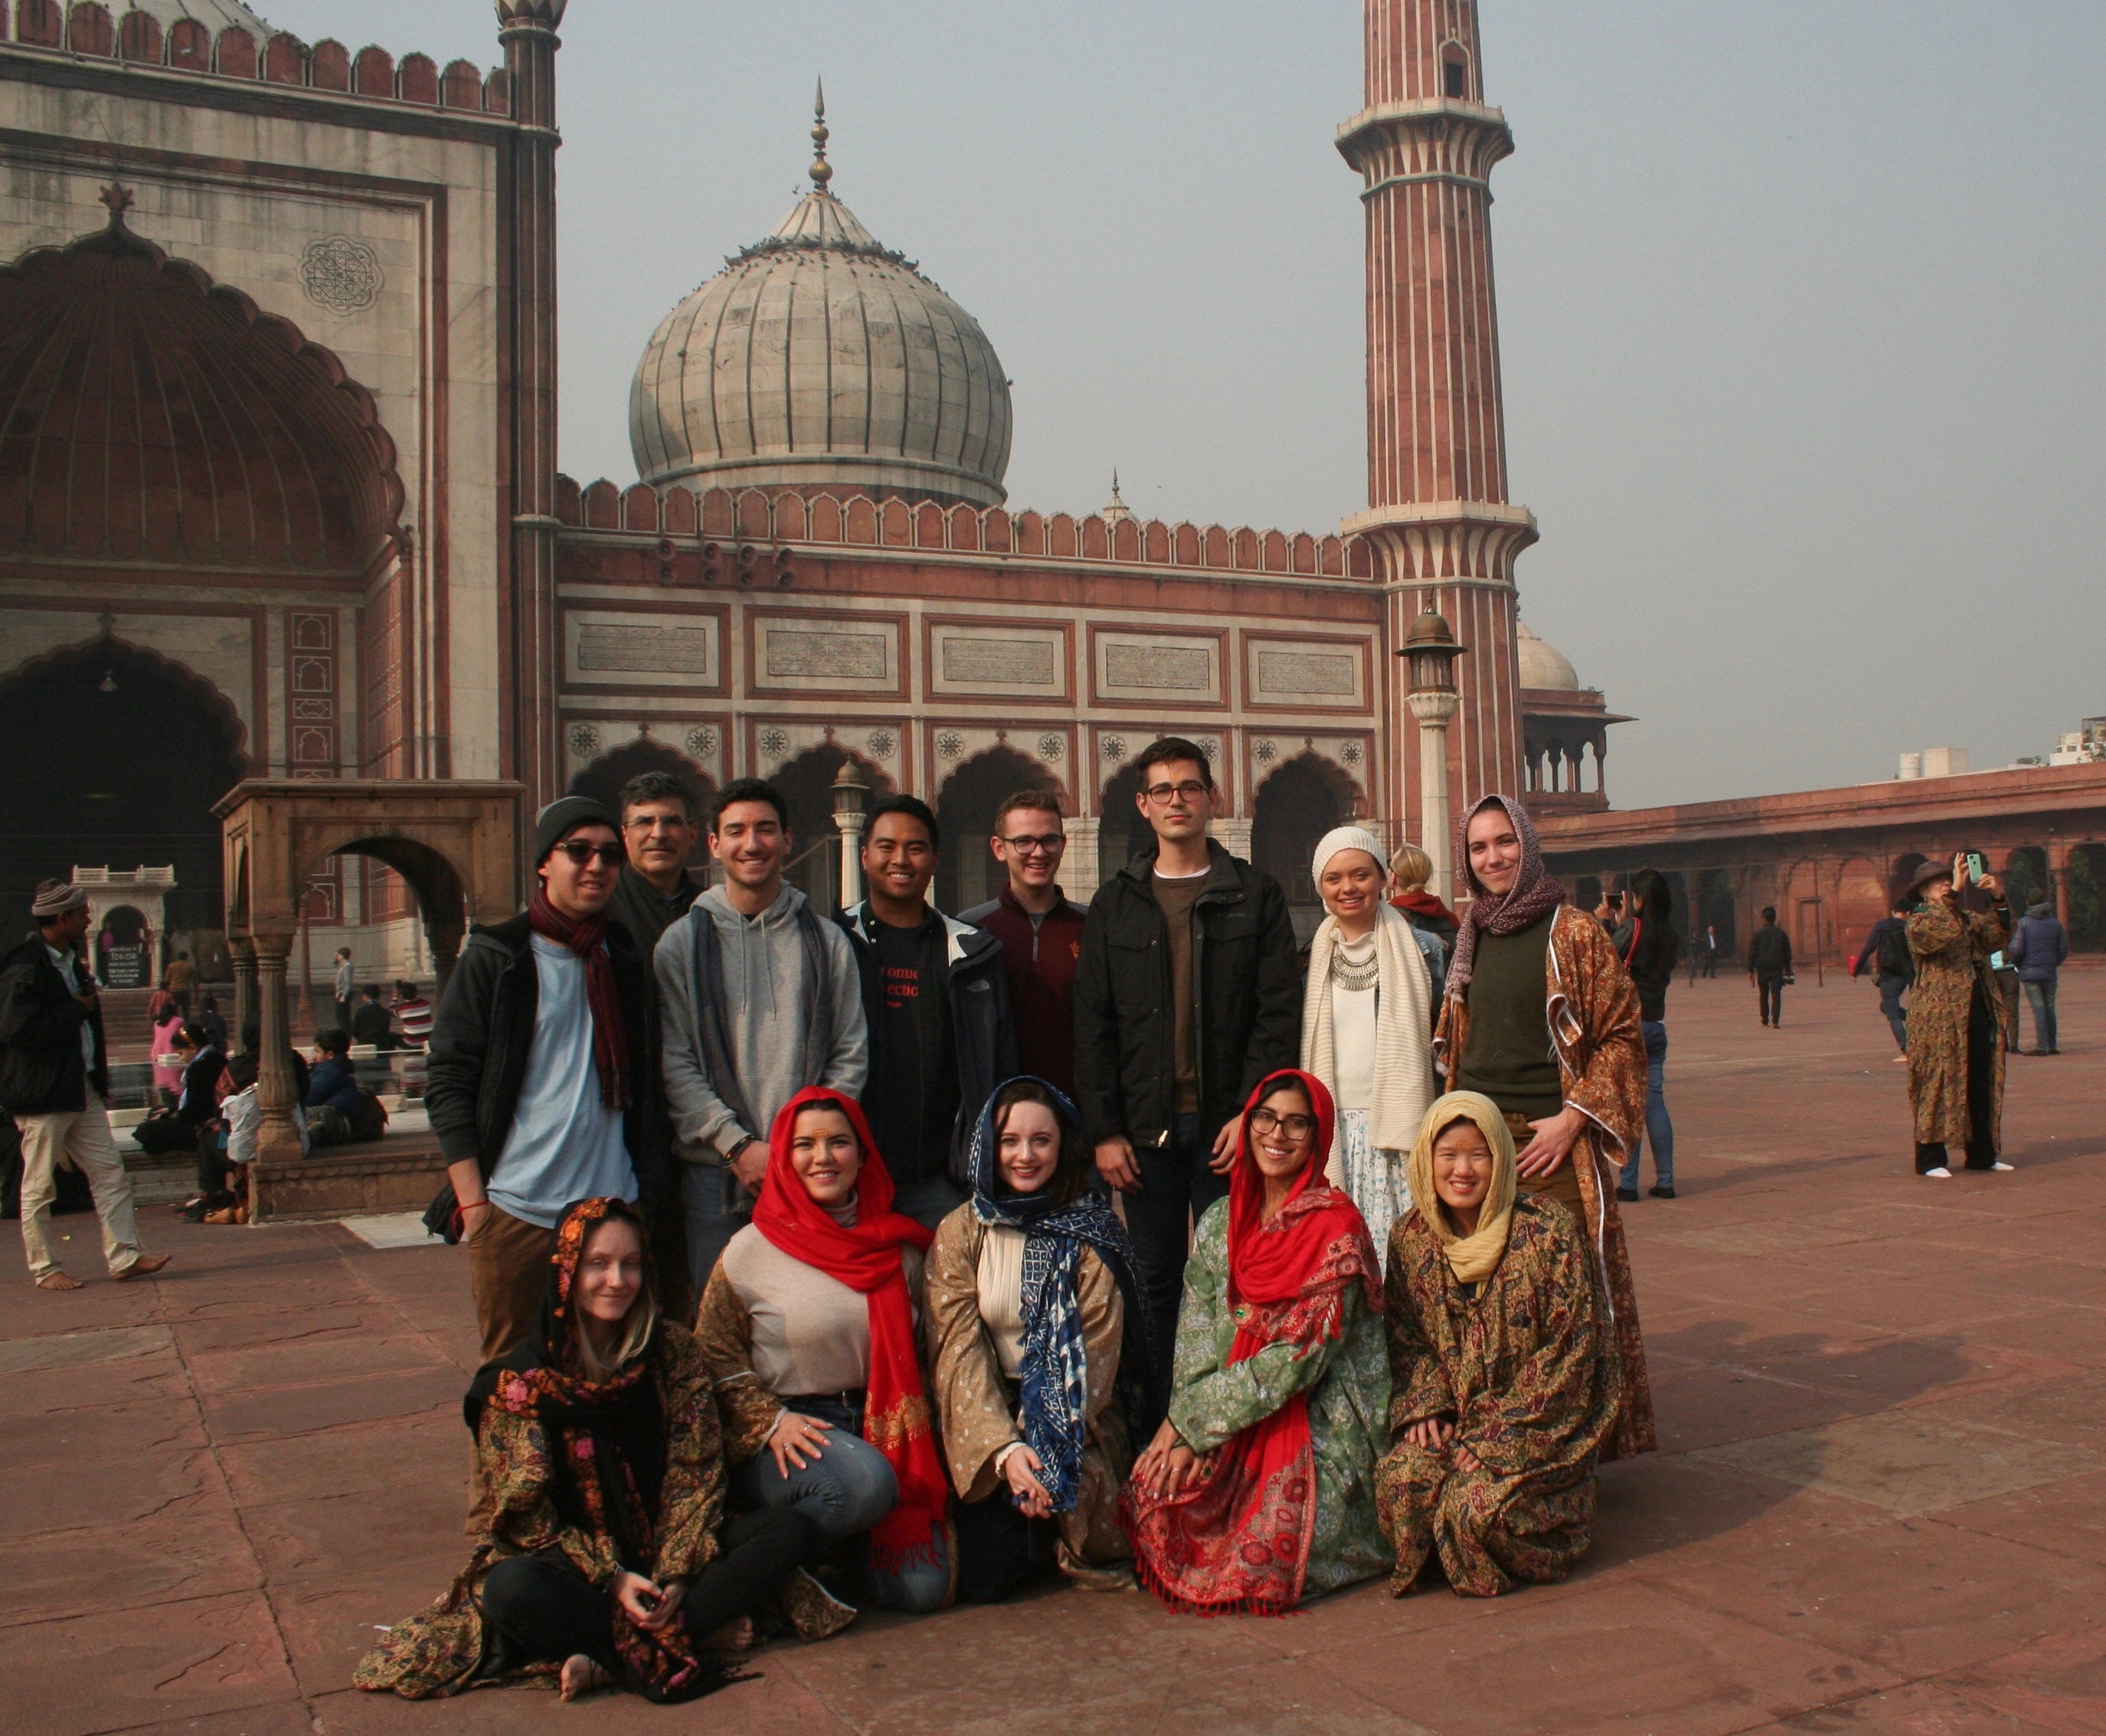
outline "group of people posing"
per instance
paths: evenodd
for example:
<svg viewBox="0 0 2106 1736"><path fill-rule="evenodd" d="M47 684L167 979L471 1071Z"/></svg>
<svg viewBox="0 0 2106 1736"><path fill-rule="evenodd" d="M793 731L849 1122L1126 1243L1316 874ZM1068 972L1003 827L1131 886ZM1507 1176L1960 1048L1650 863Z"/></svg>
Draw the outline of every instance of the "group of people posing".
<svg viewBox="0 0 2106 1736"><path fill-rule="evenodd" d="M782 879L794 844L780 795L755 779L718 791L706 828L720 883L699 893L683 870L699 830L677 781L647 775L624 790L620 813L570 797L537 817L537 893L521 916L469 936L432 1031L427 1100L451 1174L432 1219L465 1246L486 1360L464 1406L476 1443L474 1554L435 1606L388 1631L357 1671L361 1685L418 1697L541 1671L572 1694L611 1680L660 1700L707 1692L762 1632L832 1633L866 1603L914 1613L1001 1597L1042 1571L1096 1589L1142 1585L1175 1610L1274 1613L1367 1577L1484 1596L1563 1576L1589 1547L1597 1463L1654 1445L1651 1404L1616 1194L1645 1125L1647 1056L1638 989L1609 933L1548 875L1522 806L1490 795L1466 815L1460 842L1472 896L1459 919L1424 888L1431 863L1407 851L1400 885L1366 830L1333 830L1311 865L1327 911L1303 964L1280 887L1208 836L1217 790L1204 752L1169 737L1143 753L1138 799L1156 842L1078 907L1058 884L1065 838L1056 799L1028 792L1003 804L991 844L1008 878L994 902L952 917L927 902L941 843L935 816L911 796L878 801L862 843L867 900L832 919Z"/></svg>

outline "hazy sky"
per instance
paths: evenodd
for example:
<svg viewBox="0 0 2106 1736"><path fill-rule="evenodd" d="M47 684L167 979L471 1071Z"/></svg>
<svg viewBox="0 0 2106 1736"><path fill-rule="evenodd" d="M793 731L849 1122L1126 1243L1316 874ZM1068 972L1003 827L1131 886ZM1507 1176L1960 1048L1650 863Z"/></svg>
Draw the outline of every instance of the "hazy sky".
<svg viewBox="0 0 2106 1736"><path fill-rule="evenodd" d="M1518 567L1524 617L1636 722L1613 732L1609 783L1618 807L1889 777L1899 750L1950 742L1985 766L2046 749L2082 714L2106 713L2100 534L2106 522L2106 7L2095 0L1483 0L1485 88L1515 128L1517 153L1495 172L1494 224L1512 485L1543 528ZM1144 514L1323 530L1364 504L1361 226L1355 181L1330 141L1360 97L1360 7L1344 0L1061 0L1058 2L572 0L559 56L563 464L577 478L634 478L625 425L629 376L657 320L735 249L772 229L801 186L813 76L826 75L836 190L883 242L903 250L979 318L1016 384L1011 505L1082 511L1102 503L1113 465ZM281 29L495 62L495 15L483 0L275 0L263 10Z"/></svg>

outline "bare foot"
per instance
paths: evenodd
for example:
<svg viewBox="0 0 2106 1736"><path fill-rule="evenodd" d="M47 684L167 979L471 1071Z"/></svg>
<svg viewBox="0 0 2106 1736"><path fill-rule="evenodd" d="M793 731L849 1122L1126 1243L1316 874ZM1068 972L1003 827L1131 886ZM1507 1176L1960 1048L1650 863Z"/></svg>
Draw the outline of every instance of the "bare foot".
<svg viewBox="0 0 2106 1736"><path fill-rule="evenodd" d="M750 1617L742 1616L728 1622L701 1641L701 1648L706 1650L741 1652L751 1649L756 1643L755 1628Z"/></svg>
<svg viewBox="0 0 2106 1736"><path fill-rule="evenodd" d="M123 1271L113 1275L117 1282L123 1282L150 1276L168 1265L173 1256L164 1255L157 1256L142 1256Z"/></svg>
<svg viewBox="0 0 2106 1736"><path fill-rule="evenodd" d="M37 1280L37 1288L48 1291L76 1291L83 1287L81 1282L60 1271L55 1270L46 1273Z"/></svg>
<svg viewBox="0 0 2106 1736"><path fill-rule="evenodd" d="M610 1674L588 1655L580 1653L572 1655L565 1661L560 1675L560 1698L567 1703L594 1690L607 1685L612 1680Z"/></svg>

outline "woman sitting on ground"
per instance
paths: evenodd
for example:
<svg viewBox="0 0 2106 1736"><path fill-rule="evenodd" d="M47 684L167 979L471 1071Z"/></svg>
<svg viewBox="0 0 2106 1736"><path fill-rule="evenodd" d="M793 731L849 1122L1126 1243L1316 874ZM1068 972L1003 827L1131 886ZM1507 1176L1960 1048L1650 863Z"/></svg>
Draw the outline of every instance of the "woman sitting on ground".
<svg viewBox="0 0 2106 1736"><path fill-rule="evenodd" d="M1227 1198L1209 1207L1197 1227L1181 1308L1168 1417L1136 1465L1122 1507L1140 1578L1173 1609L1205 1613L1283 1613L1312 1596L1379 1573L1387 1564L1376 1522L1373 1473L1388 1399L1378 1259L1351 1200L1322 1179L1322 1155L1330 1146L1334 1112L1328 1089L1308 1073L1284 1069L1260 1082L1244 1111Z"/></svg>
<svg viewBox="0 0 2106 1736"><path fill-rule="evenodd" d="M752 1644L751 1613L777 1599L820 1544L817 1528L801 1513L776 1510L723 1521L724 1473L712 1384L688 1332L660 1316L641 1219L619 1198L594 1198L569 1206L558 1221L540 1327L528 1340L478 1372L464 1407L476 1434L479 1479L491 1491L487 1530L454 1586L429 1610L392 1627L353 1674L356 1686L415 1698L444 1695L528 1673L557 1676L564 1699L612 1680L657 1702L688 1700L724 1684L728 1670L721 1652Z"/></svg>
<svg viewBox="0 0 2106 1736"><path fill-rule="evenodd" d="M1055 1561L1075 1582L1096 1590L1131 1586L1130 1550L1118 1522L1118 1492L1131 1461L1130 1425L1148 1425L1147 1357L1126 1232L1097 1186L1092 1152L1072 1103L1045 1081L1022 1076L1001 1086L981 1115L972 1146L974 1197L943 1220L930 1253L925 1291L925 1330L942 1442L960 1505L953 1509L959 1546L959 1593L970 1602L991 1602L1006 1595L1035 1569Z"/></svg>
<svg viewBox="0 0 2106 1736"><path fill-rule="evenodd" d="M1432 1554L1458 1595L1493 1597L1524 1583L1558 1581L1587 1553L1596 1503L1595 1463L1618 1412L1615 1336L1605 1330L1593 1270L1579 1223L1562 1203L1518 1192L1513 1139L1497 1105L1475 1092L1445 1094L1430 1108L1409 1161L1414 1197L1431 1202L1397 1224L1388 1255L1386 1313L1391 1385L1388 1452L1376 1474L1382 1528L1395 1550L1392 1595L1411 1590Z"/></svg>
<svg viewBox="0 0 2106 1736"><path fill-rule="evenodd" d="M172 1112L156 1112L134 1129L133 1140L141 1150L156 1155L197 1150L200 1130L219 1114L218 1088L226 1059L195 1024L186 1022L174 1036L173 1054L181 1071L180 1095Z"/></svg>
<svg viewBox="0 0 2106 1736"><path fill-rule="evenodd" d="M816 1086L802 1090L778 1112L771 1131L768 1164L751 1224L733 1236L711 1274L699 1309L697 1336L718 1391L735 1498L743 1505L808 1512L827 1546L865 1537L869 1594L885 1607L923 1613L948 1604L953 1591L947 1485L919 1355L915 1313L930 1232L893 1209L894 1185L855 1101Z"/></svg>

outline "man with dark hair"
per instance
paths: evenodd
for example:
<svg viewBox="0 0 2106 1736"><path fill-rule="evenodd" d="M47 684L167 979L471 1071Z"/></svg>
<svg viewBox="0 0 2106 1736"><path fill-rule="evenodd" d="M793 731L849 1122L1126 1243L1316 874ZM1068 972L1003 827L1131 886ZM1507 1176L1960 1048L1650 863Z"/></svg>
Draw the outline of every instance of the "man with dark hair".
<svg viewBox="0 0 2106 1736"><path fill-rule="evenodd" d="M748 1219L767 1169L768 1134L777 1111L803 1087L818 1085L858 1098L864 1092L868 1052L854 957L847 939L782 878L791 843L784 798L765 781L742 777L724 785L711 804L710 848L724 875L664 932L653 955L665 1023L662 1066L683 1203L688 1269L698 1295L730 1237Z"/></svg>
<svg viewBox="0 0 2106 1736"><path fill-rule="evenodd" d="M854 946L870 1048L870 1077L863 1100L876 1141L897 1186L895 1208L933 1229L969 1195L969 1144L982 1109L997 1085L1017 1073L1016 1046L1001 946L992 934L939 913L926 900L939 863L939 829L934 812L916 797L895 794L872 808L861 848L867 899L837 919Z"/></svg>
<svg viewBox="0 0 2106 1736"><path fill-rule="evenodd" d="M1074 1025L1073 986L1087 911L1065 897L1058 879L1067 842L1059 795L1046 790L1024 790L1006 798L997 810L989 848L1006 870L1006 881L995 899L961 913L959 921L984 929L1001 942L1009 984L1019 1064L1024 1072L1041 1077L1073 1096Z"/></svg>
<svg viewBox="0 0 2106 1736"><path fill-rule="evenodd" d="M566 1206L580 1198L612 1195L639 1201L648 1220L670 1207L657 1058L657 1005L651 972L624 928L605 915L625 856L613 817L598 803L573 795L549 804L536 816L533 846L537 886L527 911L498 925L473 927L448 984L431 1037L425 1103L450 1169L459 1237L467 1249L485 1362L503 1355L532 1331L539 1314L555 1225ZM678 1271L661 1273L669 1313L683 1313Z"/></svg>
<svg viewBox="0 0 2106 1736"><path fill-rule="evenodd" d="M356 1044L370 1045L384 1053L397 1047L392 1014L381 1000L382 989L379 984L368 984L362 989L361 1001L354 1011L350 1031L351 1040Z"/></svg>
<svg viewBox="0 0 2106 1736"><path fill-rule="evenodd" d="M101 1223L105 1262L113 1279L146 1277L168 1264L168 1255L146 1256L140 1251L131 1187L111 1136L107 1107L109 1074L99 997L79 951L88 926L87 893L78 888L53 879L38 885L31 909L36 931L0 958L0 1111L13 1117L20 1133L24 1169L19 1209L28 1273L39 1290L76 1291L83 1285L62 1270L49 1244L48 1225L60 1164L69 1163L85 1174Z"/></svg>
<svg viewBox="0 0 2106 1736"><path fill-rule="evenodd" d="M352 953L348 947L339 947L335 953L333 991L338 1025L347 1029L352 1022L354 974Z"/></svg>
<svg viewBox="0 0 2106 1736"><path fill-rule="evenodd" d="M638 774L624 785L619 794L621 825L627 859L610 906L610 914L626 927L640 951L651 957L665 929L683 915L703 888L686 866L701 832L689 785L669 772L653 770Z"/></svg>
<svg viewBox="0 0 2106 1736"><path fill-rule="evenodd" d="M1138 803L1158 842L1100 888L1090 907L1075 982L1077 1099L1104 1177L1122 1194L1160 1378L1167 1388L1190 1225L1227 1190L1242 1107L1263 1077L1298 1060L1302 996L1295 937L1284 894L1276 882L1208 837L1219 797L1205 753L1190 740L1167 736L1140 756Z"/></svg>
<svg viewBox="0 0 2106 1736"><path fill-rule="evenodd" d="M312 1048L312 1069L303 1105L311 1146L320 1148L351 1142L359 1109L359 1090L355 1068L349 1056L352 1035L340 1027L326 1027L315 1033Z"/></svg>
<svg viewBox="0 0 2106 1736"><path fill-rule="evenodd" d="M199 983L199 973L187 951L180 951L164 971L163 987L175 1000L186 1017L189 1017L191 998Z"/></svg>
<svg viewBox="0 0 2106 1736"><path fill-rule="evenodd" d="M1792 969L1790 938L1778 924L1777 908L1765 906L1761 911L1761 925L1751 940L1746 960L1750 982L1758 987L1761 1022L1765 1027L1781 1027L1781 989Z"/></svg>
<svg viewBox="0 0 2106 1736"><path fill-rule="evenodd" d="M434 1018L434 1009L414 982L399 980L396 985L396 998L392 1012L400 1027L403 1043L410 1048L421 1049L428 1044Z"/></svg>
<svg viewBox="0 0 2106 1736"><path fill-rule="evenodd" d="M1897 1062L1906 1062L1907 1048L1906 1013L1901 997L1914 981L1913 958L1907 938L1907 921L1914 901L1907 892L1898 887L1889 902L1891 913L1873 924L1859 952L1850 965L1850 975L1853 979L1870 970L1876 975L1881 1009L1898 1045Z"/></svg>

